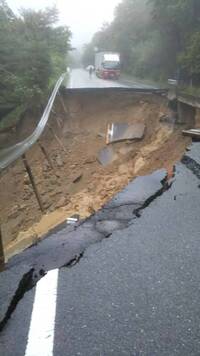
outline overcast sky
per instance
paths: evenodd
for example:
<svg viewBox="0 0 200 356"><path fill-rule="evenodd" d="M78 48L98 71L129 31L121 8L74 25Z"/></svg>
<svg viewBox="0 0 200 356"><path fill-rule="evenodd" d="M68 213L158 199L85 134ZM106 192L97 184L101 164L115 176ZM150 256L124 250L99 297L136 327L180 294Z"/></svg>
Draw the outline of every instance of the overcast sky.
<svg viewBox="0 0 200 356"><path fill-rule="evenodd" d="M82 44L89 42L93 34L101 27L104 22L110 22L113 17L113 12L115 7L121 0L7 0L7 2L11 8L15 11L21 7L39 9L56 4L60 12L61 23L69 26L73 34L72 45L79 48Z"/></svg>

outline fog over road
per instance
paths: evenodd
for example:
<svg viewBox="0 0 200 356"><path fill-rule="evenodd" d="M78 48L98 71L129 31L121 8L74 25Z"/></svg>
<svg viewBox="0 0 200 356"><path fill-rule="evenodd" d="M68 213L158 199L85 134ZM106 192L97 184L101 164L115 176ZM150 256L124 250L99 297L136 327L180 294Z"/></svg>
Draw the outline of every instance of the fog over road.
<svg viewBox="0 0 200 356"><path fill-rule="evenodd" d="M119 81L106 80L96 77L95 72L90 79L89 74L86 70L82 69L73 69L70 73L70 77L68 81L67 88L69 89L100 88L120 88L151 89L156 89L155 87L130 80L125 80L119 79Z"/></svg>

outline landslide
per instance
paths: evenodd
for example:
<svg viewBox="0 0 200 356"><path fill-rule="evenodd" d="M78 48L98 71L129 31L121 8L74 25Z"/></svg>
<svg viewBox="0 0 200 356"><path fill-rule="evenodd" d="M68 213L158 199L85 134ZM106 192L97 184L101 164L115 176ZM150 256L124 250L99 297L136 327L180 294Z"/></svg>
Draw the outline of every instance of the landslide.
<svg viewBox="0 0 200 356"><path fill-rule="evenodd" d="M19 160L3 173L0 178L0 203L1 227L6 255L10 256L19 250L35 242L52 228L74 214L78 214L81 218L85 218L102 206L136 176L148 174L156 169L165 168L171 173L174 165L182 156L191 139L182 136L182 127L173 125L173 120L169 123L164 123L159 120L165 116L171 116L167 108L166 98L158 95L142 94L120 91L116 92L111 90L105 93L97 91L89 92L66 93L63 97L62 103L58 98L53 110L49 122L50 127L47 127L40 141L46 149L53 165L52 170L37 143L26 155L33 172L35 179L45 210L43 215L40 210L27 174L21 160ZM145 135L142 140L120 142L113 145L116 160L104 168L97 160L98 152L106 146L106 133L108 124L118 122L136 123L141 122L146 124ZM23 137L30 133L34 128L35 120L23 122L23 127L19 128L18 138L21 132Z"/></svg>

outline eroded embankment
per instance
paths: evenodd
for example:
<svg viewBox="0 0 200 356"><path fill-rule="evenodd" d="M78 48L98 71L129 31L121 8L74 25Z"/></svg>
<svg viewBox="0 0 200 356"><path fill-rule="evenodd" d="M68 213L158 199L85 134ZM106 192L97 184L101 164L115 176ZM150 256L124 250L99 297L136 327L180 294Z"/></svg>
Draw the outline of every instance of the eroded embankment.
<svg viewBox="0 0 200 356"><path fill-rule="evenodd" d="M166 99L157 95L140 94L123 92L116 92L112 91L104 93L100 92L68 94L64 99L64 108L60 101L56 103L50 121L53 131L47 128L41 139L51 159L54 170L46 160L39 146L35 145L27 154L45 210L45 215L41 214L28 177L20 160L0 177L0 210L2 222L2 231L7 255L12 255L16 251L34 242L52 228L73 214L79 214L81 218L87 217L102 206L136 176L147 174L159 168L166 168L170 173L173 169L173 164L181 158L185 149L189 142L189 138L183 138L181 132L182 128L160 122L160 118L167 113ZM107 125L116 122L136 123L141 121L146 126L144 139L137 141L127 141L113 144L115 160L104 168L98 161L97 157L100 150L106 146L106 137ZM26 130L23 125L23 135ZM26 131L30 130L29 124Z"/></svg>

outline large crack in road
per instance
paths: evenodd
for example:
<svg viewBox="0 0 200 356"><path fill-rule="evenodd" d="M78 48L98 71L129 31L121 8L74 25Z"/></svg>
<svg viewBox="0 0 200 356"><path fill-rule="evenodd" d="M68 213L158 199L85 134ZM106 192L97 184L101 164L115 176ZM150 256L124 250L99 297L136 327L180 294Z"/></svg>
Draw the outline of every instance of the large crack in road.
<svg viewBox="0 0 200 356"><path fill-rule="evenodd" d="M148 176L139 177L128 185L124 190L115 197L101 210L89 218L73 227L69 233L68 227L57 228L57 232L39 244L27 250L20 255L13 258L8 266L9 269L15 269L15 278L18 273L18 268L22 264L28 263L30 267L28 271L23 275L14 294L14 296L10 295L10 301L2 319L0 322L0 332L3 330L14 312L18 304L23 298L26 293L37 285L38 281L42 278L52 269L71 268L80 262L86 249L93 243L100 242L106 238L111 237L114 231L119 231L125 229L130 225L134 224L134 220L141 216L142 211L171 187L173 181L169 180L166 170L159 170ZM80 240L81 232L85 229L91 232L91 240L86 242L84 234ZM59 234L65 234L59 249L53 257L52 252L59 243ZM37 261L34 259L38 251L40 254ZM74 247L74 239L78 237L77 243ZM68 252L68 260L65 255L66 247ZM1 281L3 282L3 272L0 276ZM92 236L93 234L97 234L97 238ZM71 236L72 230L75 235ZM60 254L62 248L62 257Z"/></svg>
<svg viewBox="0 0 200 356"><path fill-rule="evenodd" d="M186 155L185 154L181 161L189 170L191 170L194 175L199 179L200 179L200 164L198 163L192 158Z"/></svg>

